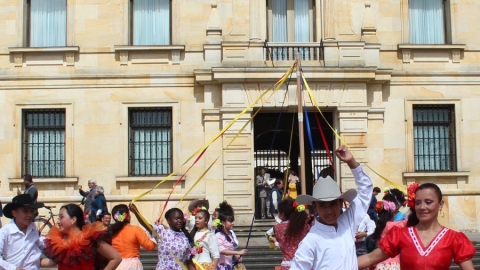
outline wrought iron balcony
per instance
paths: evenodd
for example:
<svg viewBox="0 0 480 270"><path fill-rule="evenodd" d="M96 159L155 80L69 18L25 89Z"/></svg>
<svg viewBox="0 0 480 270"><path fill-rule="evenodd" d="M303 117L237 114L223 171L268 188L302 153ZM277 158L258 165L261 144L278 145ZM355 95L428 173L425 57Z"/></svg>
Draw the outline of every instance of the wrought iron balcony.
<svg viewBox="0 0 480 270"><path fill-rule="evenodd" d="M284 61L288 61L295 60L295 56L298 52L302 61L316 61L323 60L323 47L321 43L307 42L299 43L301 42L266 42L264 47L265 49L265 60Z"/></svg>

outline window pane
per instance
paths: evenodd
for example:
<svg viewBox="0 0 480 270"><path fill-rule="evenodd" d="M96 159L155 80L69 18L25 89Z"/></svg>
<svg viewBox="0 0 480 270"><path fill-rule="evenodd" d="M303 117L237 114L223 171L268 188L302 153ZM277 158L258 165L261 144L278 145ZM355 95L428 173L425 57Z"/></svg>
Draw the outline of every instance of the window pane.
<svg viewBox="0 0 480 270"><path fill-rule="evenodd" d="M410 43L415 44L445 44L445 39L444 4L444 0L409 0L410 33Z"/></svg>
<svg viewBox="0 0 480 270"><path fill-rule="evenodd" d="M137 176L156 175L165 175L171 173L172 169L172 156L171 149L172 141L171 134L172 130L171 125L171 108L143 108L141 109L132 109L129 111L130 147L129 159L130 167L129 174Z"/></svg>
<svg viewBox="0 0 480 270"><path fill-rule="evenodd" d="M414 105L413 110L414 153L415 171L456 171L456 166L455 135L454 106L432 105Z"/></svg>
<svg viewBox="0 0 480 270"><path fill-rule="evenodd" d="M66 0L31 0L30 27L30 47L45 47L66 46Z"/></svg>
<svg viewBox="0 0 480 270"><path fill-rule="evenodd" d="M23 130L24 134L23 151L24 155L23 160L23 174L27 173L37 177L65 177L65 111L62 109L57 110L53 109L51 110L23 110L24 115Z"/></svg>
<svg viewBox="0 0 480 270"><path fill-rule="evenodd" d="M134 0L133 5L133 45L170 45L170 0Z"/></svg>

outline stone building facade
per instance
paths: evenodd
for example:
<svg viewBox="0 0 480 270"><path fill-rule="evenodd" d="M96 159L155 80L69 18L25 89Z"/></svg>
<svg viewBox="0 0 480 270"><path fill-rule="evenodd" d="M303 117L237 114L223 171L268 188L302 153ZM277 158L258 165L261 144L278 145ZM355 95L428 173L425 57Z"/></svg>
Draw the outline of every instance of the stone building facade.
<svg viewBox="0 0 480 270"><path fill-rule="evenodd" d="M187 172L193 161L185 162L194 152L208 142L265 90L278 80L293 62L295 53L300 54L303 71L321 108L331 113L333 126L355 152L357 157L380 174L401 186L414 182L436 182L443 190L446 203L441 215L443 224L462 231L478 231L480 227L480 157L476 155L480 150L480 116L478 106L480 99L480 32L476 10L480 10L480 2L464 0L221 0L215 1L193 0L56 0L46 4L39 0L9 0L0 2L0 163L1 199L4 203L13 197L24 173L31 172L40 191L39 201L54 205L80 201L76 187L93 177L103 186L110 205L129 202L136 196L152 188L165 176L173 172L174 176L136 203L148 220L156 219L177 179L187 173L173 191L169 207L176 205L214 160L220 158L178 206L184 209L190 199L207 197L213 206L226 199L236 208L237 224L249 224L254 208L254 181L257 165L254 161L255 130L249 120L259 108L275 113L284 106L292 112L296 106L295 82L281 88L272 99L262 101L241 117L217 140L210 145L203 158ZM340 163L335 175L344 189L355 186L349 170ZM381 178L370 172L376 186L383 187L389 185ZM316 110L304 92L305 104L310 111ZM332 140L332 144L337 147L340 141ZM419 23L423 19L430 23Z"/></svg>

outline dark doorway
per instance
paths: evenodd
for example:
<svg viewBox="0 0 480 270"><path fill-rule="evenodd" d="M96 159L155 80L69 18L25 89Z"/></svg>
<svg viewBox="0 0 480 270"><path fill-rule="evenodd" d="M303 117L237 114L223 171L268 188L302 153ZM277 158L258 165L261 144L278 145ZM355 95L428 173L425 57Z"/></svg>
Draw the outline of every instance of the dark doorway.
<svg viewBox="0 0 480 270"><path fill-rule="evenodd" d="M275 178L285 179L285 173L288 168L299 173L300 161L299 156L298 119L297 113L272 113L259 113L254 120L254 151L255 175L259 174L260 168L265 168L270 175ZM315 180L321 175L325 177L327 174L334 178L334 174L329 157L320 132L317 122L317 117L323 131L328 147L330 153L333 158L334 137L333 133L324 120L318 112L309 112L308 117L304 117L304 126L305 158L306 186L307 194L311 194ZM323 112L326 119L333 127L333 112ZM310 126L310 131L313 144L313 152L311 147L306 123L308 119ZM300 195L300 188L298 192Z"/></svg>

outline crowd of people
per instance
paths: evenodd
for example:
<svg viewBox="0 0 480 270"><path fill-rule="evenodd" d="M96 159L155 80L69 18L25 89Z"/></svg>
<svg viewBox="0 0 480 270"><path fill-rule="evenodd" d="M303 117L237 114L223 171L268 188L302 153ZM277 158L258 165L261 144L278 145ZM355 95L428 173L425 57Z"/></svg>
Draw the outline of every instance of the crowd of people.
<svg viewBox="0 0 480 270"><path fill-rule="evenodd" d="M208 209L208 200L193 200L188 207L190 213L186 215L178 208L168 209L164 216L166 225L158 220L152 224L145 224L138 216L139 212L134 205L117 204L109 212L105 205L104 189L91 178L88 183L90 191L83 191L80 185L79 190L84 199L85 211L78 204L65 204L59 210L57 226L51 228L46 237L40 237L33 221L36 210L44 206L43 203L37 203L36 198L27 193L17 195L2 209L4 216L13 220L0 229L0 269L33 270L42 267L57 267L61 270L94 270L98 269L141 270L143 266L139 258L141 248L150 251L158 249L158 260L156 269L169 270L186 269L219 270L243 269L242 258L248 251L244 249L238 249L238 240L233 230L235 218L233 208L225 201L215 208L212 219ZM138 220L147 230L130 224L132 215L136 215Z"/></svg>
<svg viewBox="0 0 480 270"><path fill-rule="evenodd" d="M277 269L383 269L449 269L452 260L463 270L474 270L472 259L476 251L472 243L464 234L442 226L437 219L444 204L440 188L433 183L413 184L408 187L408 195L397 189L385 189L381 200L376 201L381 189L373 186L372 181L345 146L336 149L336 156L351 169L357 189L350 189L342 193L337 183L330 177L322 178L314 185L312 195L298 194L293 188L299 180L296 174L291 174L286 188L281 178L275 181L269 195L262 204L266 211L261 213L266 218L268 212L278 223L266 234L272 244L282 252L283 258ZM79 185L79 192L85 199L85 209L76 204L67 204L60 207L57 226L52 228L45 238L40 237L33 222L36 210L44 205L36 201L38 192L30 179L26 178L26 192L20 193L3 207L3 215L13 220L0 229L0 269L34 269L57 266L59 270L102 269L139 270L144 268L139 258L140 248L159 251L156 269L169 270L185 269L192 270L244 270L243 257L248 254L248 250L239 248L239 243L234 231L235 213L231 205L224 201L210 214L208 200L195 200L190 203L187 215L180 208L170 208L164 215L165 225L160 219L150 224L146 223L138 216L139 212L134 205L117 204L108 212L102 186L97 186L93 179L89 179L89 191L83 191ZM269 184L265 171L256 180L260 185ZM138 226L130 225L133 214L147 231Z"/></svg>

